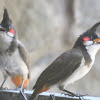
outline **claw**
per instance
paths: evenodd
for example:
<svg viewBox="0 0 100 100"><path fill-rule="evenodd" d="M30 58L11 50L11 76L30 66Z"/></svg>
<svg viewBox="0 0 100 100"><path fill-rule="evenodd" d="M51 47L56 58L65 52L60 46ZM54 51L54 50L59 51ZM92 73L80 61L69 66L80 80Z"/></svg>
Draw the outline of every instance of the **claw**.
<svg viewBox="0 0 100 100"><path fill-rule="evenodd" d="M70 94L62 93L61 94L61 95L70 96L72 96Z"/></svg>
<svg viewBox="0 0 100 100"><path fill-rule="evenodd" d="M24 92L23 86L24 82L24 79L21 86L21 88L19 88L19 90L21 94L24 98L26 100L28 100Z"/></svg>
<svg viewBox="0 0 100 100"><path fill-rule="evenodd" d="M79 100L84 100L83 97L84 96L86 95L75 94L69 91L64 89L63 91L69 93L65 95L68 95L74 97L74 96L79 97Z"/></svg>
<svg viewBox="0 0 100 100"><path fill-rule="evenodd" d="M20 92L22 96L23 96L25 100L28 100L23 90L23 89L20 88Z"/></svg>
<svg viewBox="0 0 100 100"><path fill-rule="evenodd" d="M79 100L84 100L82 95L77 96L79 97Z"/></svg>
<svg viewBox="0 0 100 100"><path fill-rule="evenodd" d="M54 95L50 95L49 100L55 100L55 96Z"/></svg>
<svg viewBox="0 0 100 100"><path fill-rule="evenodd" d="M77 95L69 91L64 89L63 91L68 93L68 95L73 97L76 96L77 98Z"/></svg>

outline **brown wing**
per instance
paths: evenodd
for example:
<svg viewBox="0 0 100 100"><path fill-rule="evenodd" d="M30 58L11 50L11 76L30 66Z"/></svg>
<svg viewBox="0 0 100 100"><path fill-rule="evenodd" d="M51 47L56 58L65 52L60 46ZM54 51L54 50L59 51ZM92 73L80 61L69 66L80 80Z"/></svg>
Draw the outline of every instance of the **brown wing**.
<svg viewBox="0 0 100 100"><path fill-rule="evenodd" d="M30 71L31 65L31 63L28 52L24 46L19 40L18 42L18 49L21 56L23 60L27 66L27 67Z"/></svg>
<svg viewBox="0 0 100 100"><path fill-rule="evenodd" d="M82 58L83 57L82 54L81 50L73 49L70 50L64 53L60 56L50 65L45 69L39 77L34 87L32 88L34 88L46 85L46 84L50 86L55 84L64 79L65 78L67 78L80 66Z"/></svg>

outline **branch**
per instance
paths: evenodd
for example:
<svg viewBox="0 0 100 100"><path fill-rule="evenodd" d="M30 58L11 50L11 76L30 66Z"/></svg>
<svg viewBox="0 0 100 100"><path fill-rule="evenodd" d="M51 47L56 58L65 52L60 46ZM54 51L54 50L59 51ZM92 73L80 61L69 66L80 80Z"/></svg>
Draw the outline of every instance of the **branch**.
<svg viewBox="0 0 100 100"><path fill-rule="evenodd" d="M79 100L79 97L72 97L66 94L65 96L65 94L57 93L52 93L44 92L40 94L38 98L38 100L53 100L50 95L52 95L55 99L56 100ZM0 100L24 100L24 99L20 93L20 91L18 90L12 90L6 89L4 90L0 90ZM100 100L100 97L87 96L83 96L82 99L83 100ZM25 95L26 93L27 98L31 97L30 96L33 92L34 91L28 90L24 90Z"/></svg>

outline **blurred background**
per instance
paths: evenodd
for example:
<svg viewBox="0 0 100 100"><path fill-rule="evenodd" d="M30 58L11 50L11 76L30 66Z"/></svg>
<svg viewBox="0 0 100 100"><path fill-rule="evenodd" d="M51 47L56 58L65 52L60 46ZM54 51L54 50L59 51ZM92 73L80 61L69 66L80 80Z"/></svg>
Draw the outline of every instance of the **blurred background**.
<svg viewBox="0 0 100 100"><path fill-rule="evenodd" d="M52 63L52 61L60 55L60 54L69 49L73 46L75 41L80 34L81 34L96 23L96 22L100 21L100 0L11 0L0 0L0 20L2 20L3 12L4 8L7 8L9 13L10 18L13 20L13 23L18 34L19 39L25 46L29 52L32 64L31 75L31 80L28 89L32 89L37 79L40 74L48 65ZM85 77L78 81L73 84L67 86L66 89L67 89L75 93L86 94L88 94L94 96L100 96L100 65L99 67L100 61L99 62L100 56L100 51L99 51L96 57L95 63L91 70ZM9 77L4 86L5 87L12 88L10 89L15 88L13 84L10 79ZM54 89L48 90L51 92L62 92L56 88L52 88ZM0 83L2 83L3 79L2 72L0 75ZM100 30L98 33L99 34Z"/></svg>

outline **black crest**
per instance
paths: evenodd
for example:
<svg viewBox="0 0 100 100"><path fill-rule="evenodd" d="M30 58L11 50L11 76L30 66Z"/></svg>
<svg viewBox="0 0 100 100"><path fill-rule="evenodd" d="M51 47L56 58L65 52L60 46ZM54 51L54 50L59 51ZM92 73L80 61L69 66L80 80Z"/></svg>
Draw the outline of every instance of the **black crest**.
<svg viewBox="0 0 100 100"><path fill-rule="evenodd" d="M79 47L84 48L83 41L84 36L85 37L89 37L92 41L98 38L98 35L96 34L96 30L100 24L100 22L97 23L91 27L91 28L86 31L81 35L80 36L77 40L74 46L75 47Z"/></svg>
<svg viewBox="0 0 100 100"><path fill-rule="evenodd" d="M96 31L96 30L100 24L100 22L96 23L90 30L90 32L95 33Z"/></svg>
<svg viewBox="0 0 100 100"><path fill-rule="evenodd" d="M98 27L100 24L100 22L99 22L94 25L80 36L86 36L84 35L88 36L92 35L96 35L96 31Z"/></svg>
<svg viewBox="0 0 100 100"><path fill-rule="evenodd" d="M1 23L2 27L3 27L7 30L9 30L9 27L12 26L12 21L9 17L7 9L5 8L4 10L3 19Z"/></svg>

